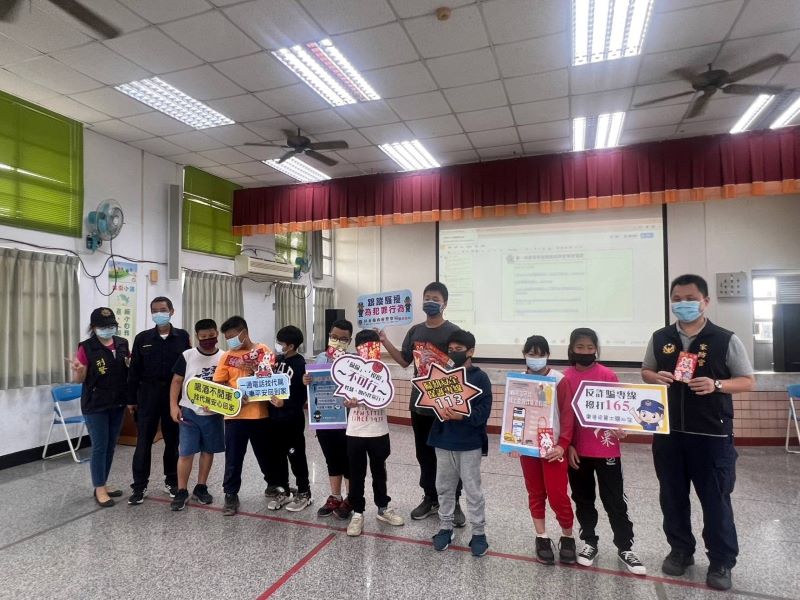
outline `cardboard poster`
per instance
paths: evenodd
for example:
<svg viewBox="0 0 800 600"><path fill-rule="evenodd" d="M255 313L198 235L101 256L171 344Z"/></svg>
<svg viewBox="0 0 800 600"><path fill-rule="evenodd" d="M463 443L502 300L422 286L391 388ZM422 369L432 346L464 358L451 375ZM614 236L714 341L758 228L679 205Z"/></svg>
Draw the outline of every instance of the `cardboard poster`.
<svg viewBox="0 0 800 600"><path fill-rule="evenodd" d="M431 366L435 364L446 369L452 367L453 363L447 354L430 342L415 342L412 352L416 372L419 377L428 376Z"/></svg>
<svg viewBox="0 0 800 600"><path fill-rule="evenodd" d="M268 401L274 396L280 399L288 399L290 394L290 379L288 375L284 373L276 373L271 375L260 377L256 376L250 377L240 377L237 381L238 388L246 398L248 402L259 401Z"/></svg>
<svg viewBox="0 0 800 600"><path fill-rule="evenodd" d="M377 328L382 329L387 326L406 325L413 323L413 307L411 290L402 290L359 295L356 306L358 327L362 329Z"/></svg>
<svg viewBox="0 0 800 600"><path fill-rule="evenodd" d="M388 367L382 362L378 360L366 360L356 355L349 354L337 358L331 366L331 375L337 386L334 396L344 399L353 399L373 409L383 409L393 400L395 391Z"/></svg>
<svg viewBox="0 0 800 600"><path fill-rule="evenodd" d="M187 381L186 388L189 401L196 405L200 406L211 412L229 417L233 417L239 414L242 404L242 394L240 390L235 389L196 377L192 377Z"/></svg>
<svg viewBox="0 0 800 600"><path fill-rule="evenodd" d="M128 340L130 348L132 347L136 332L136 324L138 284L137 282L138 264L114 260L110 265L108 274L110 291L109 306L115 313L119 326L118 335Z"/></svg>
<svg viewBox="0 0 800 600"><path fill-rule="evenodd" d="M440 421L444 421L445 408L449 407L454 411L468 417L471 413L471 399L483 392L481 389L469 383L466 378L466 369L462 367L451 370L444 369L437 364L432 364L427 376L412 379L412 383L420 393L415 405L420 408L431 408Z"/></svg>
<svg viewBox="0 0 800 600"><path fill-rule="evenodd" d="M640 433L669 434L670 430L667 397L667 387L663 385L602 382L585 381L581 383L572 402L573 409L580 424L585 427L623 430Z"/></svg>
<svg viewBox="0 0 800 600"><path fill-rule="evenodd" d="M331 377L331 364L308 364L306 368L306 373L311 376L312 382L307 386L308 392L308 415L310 429L345 429L347 425L347 411L343 404L342 399L334 395L338 387Z"/></svg>
<svg viewBox="0 0 800 600"><path fill-rule="evenodd" d="M514 452L533 457L542 457L557 444L553 426L554 414L557 408L556 378L520 373L509 373L506 380L505 397L500 440L500 451L505 453Z"/></svg>

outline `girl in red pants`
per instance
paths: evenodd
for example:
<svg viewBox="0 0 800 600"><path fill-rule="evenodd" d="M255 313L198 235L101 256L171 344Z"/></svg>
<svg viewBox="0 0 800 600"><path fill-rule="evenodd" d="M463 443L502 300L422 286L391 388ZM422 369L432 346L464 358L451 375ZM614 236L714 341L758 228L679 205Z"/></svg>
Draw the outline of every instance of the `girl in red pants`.
<svg viewBox="0 0 800 600"><path fill-rule="evenodd" d="M569 399L558 395L558 410L554 412L553 427L554 438L558 443L541 458L519 456L529 500L529 505L536 532L536 556L538 561L544 564L552 565L556 560L552 541L547 535L545 525L546 500L548 499L562 530L559 546L559 559L561 563L572 564L576 563L576 546L572 530L574 516L567 489L568 481L568 466L565 455L572 436L574 417ZM543 336L534 335L527 339L523 348L523 353L527 368L526 373L554 377L557 383L563 378L563 374L546 366L550 352L547 340Z"/></svg>

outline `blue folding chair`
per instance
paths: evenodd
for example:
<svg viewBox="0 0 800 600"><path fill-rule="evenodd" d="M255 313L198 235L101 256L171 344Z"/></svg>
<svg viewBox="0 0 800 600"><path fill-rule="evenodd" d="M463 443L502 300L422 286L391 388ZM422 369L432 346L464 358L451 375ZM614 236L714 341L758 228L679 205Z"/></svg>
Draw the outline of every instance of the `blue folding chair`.
<svg viewBox="0 0 800 600"><path fill-rule="evenodd" d="M46 459L64 455L71 452L74 461L79 463L88 461L89 459L80 460L75 451L79 448L86 429L85 420L82 414L71 416L64 416L61 406L66 403L75 401L80 399L82 391L82 384L61 384L53 387L51 392L54 405L54 414L43 450L42 459ZM46 455L54 425L62 424L69 450L49 456ZM73 446L69 430L67 425L80 425L79 435L77 444Z"/></svg>
<svg viewBox="0 0 800 600"><path fill-rule="evenodd" d="M798 416L797 409L795 405L795 399L800 403L800 384L788 385L787 390L789 398L789 414L787 424L785 443L785 448L788 453L800 454L800 450L789 450L790 436L790 425L794 422L795 432L800 443L800 426L798 423Z"/></svg>

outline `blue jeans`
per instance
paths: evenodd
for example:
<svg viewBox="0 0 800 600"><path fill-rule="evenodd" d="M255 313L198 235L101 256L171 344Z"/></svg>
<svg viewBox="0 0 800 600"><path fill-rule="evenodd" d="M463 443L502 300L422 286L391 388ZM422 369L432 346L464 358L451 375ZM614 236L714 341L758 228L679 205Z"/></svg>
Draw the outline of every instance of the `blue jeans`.
<svg viewBox="0 0 800 600"><path fill-rule="evenodd" d="M92 447L90 468L92 483L95 488L105 486L111 467L115 449L121 428L124 414L125 407L117 407L94 413L84 414L84 416Z"/></svg>

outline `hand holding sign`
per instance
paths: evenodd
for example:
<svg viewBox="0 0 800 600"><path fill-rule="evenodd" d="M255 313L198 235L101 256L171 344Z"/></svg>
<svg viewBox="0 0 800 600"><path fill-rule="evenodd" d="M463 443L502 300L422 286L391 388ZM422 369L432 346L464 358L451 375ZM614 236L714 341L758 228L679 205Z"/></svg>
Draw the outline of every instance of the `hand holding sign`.
<svg viewBox="0 0 800 600"><path fill-rule="evenodd" d="M355 355L344 355L335 360L331 367L331 376L338 387L334 395L346 399L354 399L373 409L381 409L386 407L392 400L394 396L394 388L388 367L382 362L377 360L367 360Z"/></svg>
<svg viewBox="0 0 800 600"><path fill-rule="evenodd" d="M432 408L439 421L454 420L460 420L471 415L470 400L481 393L481 389L469 383L466 379L466 371L464 367L452 370L446 370L433 362L427 375L423 377L412 379L412 384L420 391L420 395L416 402L416 406L422 408Z"/></svg>

